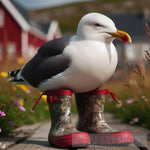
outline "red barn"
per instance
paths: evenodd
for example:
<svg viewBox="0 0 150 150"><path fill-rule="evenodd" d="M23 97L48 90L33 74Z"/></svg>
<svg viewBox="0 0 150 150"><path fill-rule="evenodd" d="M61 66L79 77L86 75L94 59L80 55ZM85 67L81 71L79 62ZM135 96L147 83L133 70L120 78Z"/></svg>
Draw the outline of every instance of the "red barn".
<svg viewBox="0 0 150 150"><path fill-rule="evenodd" d="M14 60L18 57L22 57L26 60L30 58L35 54L39 47L47 41L61 36L61 35L57 21L51 21L50 23L46 24L38 24L34 22L30 17L29 19L27 12L22 8L18 4L11 0L1 0L0 3L0 61L7 60L5 59Z"/></svg>

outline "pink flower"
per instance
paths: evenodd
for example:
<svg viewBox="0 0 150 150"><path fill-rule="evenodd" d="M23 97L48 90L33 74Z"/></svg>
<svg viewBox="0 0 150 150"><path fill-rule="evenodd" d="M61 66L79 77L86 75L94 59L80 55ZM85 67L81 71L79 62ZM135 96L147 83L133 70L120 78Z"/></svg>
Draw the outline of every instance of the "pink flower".
<svg viewBox="0 0 150 150"><path fill-rule="evenodd" d="M109 103L110 102L113 100L113 99L111 97L107 99Z"/></svg>
<svg viewBox="0 0 150 150"><path fill-rule="evenodd" d="M2 129L0 127L0 132L2 132Z"/></svg>
<svg viewBox="0 0 150 150"><path fill-rule="evenodd" d="M21 106L18 106L21 110L25 112L26 110L23 106L19 105Z"/></svg>
<svg viewBox="0 0 150 150"><path fill-rule="evenodd" d="M5 112L2 112L0 109L0 117L5 116L6 116Z"/></svg>
<svg viewBox="0 0 150 150"><path fill-rule="evenodd" d="M136 123L140 120L137 118L133 118L135 119L131 119L133 120L129 122L131 125Z"/></svg>
<svg viewBox="0 0 150 150"><path fill-rule="evenodd" d="M8 121L9 125L11 126L15 126L15 123L11 121Z"/></svg>
<svg viewBox="0 0 150 150"><path fill-rule="evenodd" d="M14 103L14 105L19 107L21 110L25 112L26 110L22 105L21 106L19 102L15 100Z"/></svg>
<svg viewBox="0 0 150 150"><path fill-rule="evenodd" d="M133 99L128 99L130 100L126 100L126 103L130 104L133 103Z"/></svg>

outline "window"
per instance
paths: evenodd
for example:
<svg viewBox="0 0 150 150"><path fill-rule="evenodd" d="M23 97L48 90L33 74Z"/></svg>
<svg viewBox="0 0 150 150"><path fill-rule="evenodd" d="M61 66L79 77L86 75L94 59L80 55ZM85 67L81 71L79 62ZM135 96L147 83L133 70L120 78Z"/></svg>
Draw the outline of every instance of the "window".
<svg viewBox="0 0 150 150"><path fill-rule="evenodd" d="M36 50L33 46L29 46L29 48L28 57L31 58L36 54Z"/></svg>
<svg viewBox="0 0 150 150"><path fill-rule="evenodd" d="M4 14L3 10L0 9L0 27L3 27L4 23Z"/></svg>
<svg viewBox="0 0 150 150"><path fill-rule="evenodd" d="M125 49L127 60L130 61L136 61L137 60L136 49L136 48L134 44L126 44L126 51Z"/></svg>
<svg viewBox="0 0 150 150"><path fill-rule="evenodd" d="M10 43L8 46L8 58L11 59L15 59L16 47L14 43Z"/></svg>

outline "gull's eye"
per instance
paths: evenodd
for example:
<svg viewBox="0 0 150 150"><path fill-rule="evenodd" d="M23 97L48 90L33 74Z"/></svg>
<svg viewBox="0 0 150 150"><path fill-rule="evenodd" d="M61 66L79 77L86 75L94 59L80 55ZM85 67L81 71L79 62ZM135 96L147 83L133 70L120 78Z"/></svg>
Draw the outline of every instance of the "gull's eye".
<svg viewBox="0 0 150 150"><path fill-rule="evenodd" d="M94 26L97 27L101 27L101 25L97 23L95 23Z"/></svg>

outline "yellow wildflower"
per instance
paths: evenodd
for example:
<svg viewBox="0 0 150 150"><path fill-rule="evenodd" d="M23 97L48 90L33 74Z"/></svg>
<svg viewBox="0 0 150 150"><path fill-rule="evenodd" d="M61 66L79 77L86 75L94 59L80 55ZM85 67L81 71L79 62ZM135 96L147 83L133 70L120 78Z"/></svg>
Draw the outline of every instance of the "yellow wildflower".
<svg viewBox="0 0 150 150"><path fill-rule="evenodd" d="M43 95L42 98L46 103L47 101L47 95Z"/></svg>
<svg viewBox="0 0 150 150"><path fill-rule="evenodd" d="M44 107L46 108L44 109L49 110L49 107L47 106Z"/></svg>
<svg viewBox="0 0 150 150"><path fill-rule="evenodd" d="M17 63L20 65L24 64L24 59L22 57L18 57L17 59Z"/></svg>
<svg viewBox="0 0 150 150"><path fill-rule="evenodd" d="M22 89L23 91L28 93L28 88L24 85L15 85L18 87Z"/></svg>
<svg viewBox="0 0 150 150"><path fill-rule="evenodd" d="M1 72L0 75L3 77L7 77L9 75L5 72Z"/></svg>
<svg viewBox="0 0 150 150"><path fill-rule="evenodd" d="M24 104L23 105L23 100L20 100L19 103L22 107Z"/></svg>

